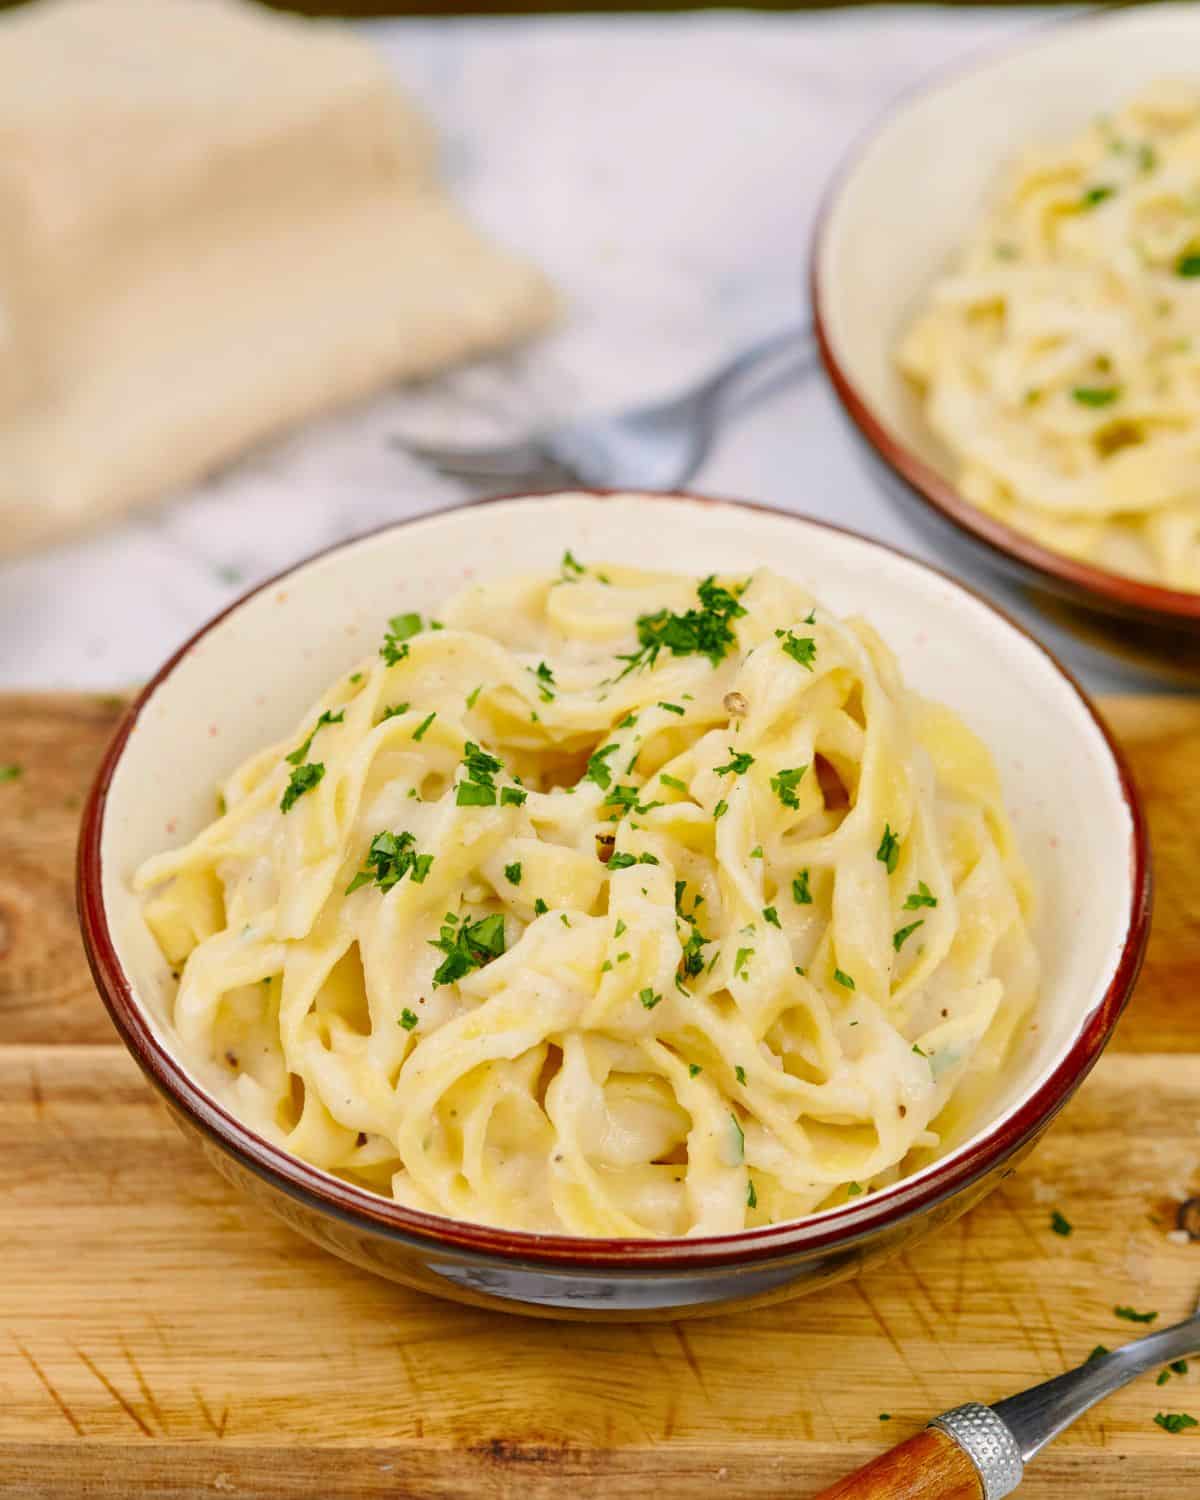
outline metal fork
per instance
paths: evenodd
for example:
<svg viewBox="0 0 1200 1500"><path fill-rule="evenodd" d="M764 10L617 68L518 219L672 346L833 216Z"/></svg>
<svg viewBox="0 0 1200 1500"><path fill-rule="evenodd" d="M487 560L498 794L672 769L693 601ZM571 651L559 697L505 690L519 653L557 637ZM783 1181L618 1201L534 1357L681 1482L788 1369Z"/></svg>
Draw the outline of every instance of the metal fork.
<svg viewBox="0 0 1200 1500"><path fill-rule="evenodd" d="M712 447L721 418L751 405L800 378L813 367L815 350L810 328L798 325L756 342L683 393L666 401L619 413L586 418L510 443L480 447L447 447L399 437L396 444L447 475L480 483L535 488L566 484L665 490L680 486L695 474Z"/></svg>
<svg viewBox="0 0 1200 1500"><path fill-rule="evenodd" d="M1025 1464L1089 1409L1136 1378L1200 1353L1200 1306L1192 1317L1109 1352L1098 1349L1083 1365L990 1406L971 1402L939 1415L919 1434L818 1495L813 1500L882 1500L885 1495L902 1495L910 1500L1002 1500L1020 1485ZM1168 1431L1179 1431L1192 1422L1184 1415L1160 1415Z"/></svg>

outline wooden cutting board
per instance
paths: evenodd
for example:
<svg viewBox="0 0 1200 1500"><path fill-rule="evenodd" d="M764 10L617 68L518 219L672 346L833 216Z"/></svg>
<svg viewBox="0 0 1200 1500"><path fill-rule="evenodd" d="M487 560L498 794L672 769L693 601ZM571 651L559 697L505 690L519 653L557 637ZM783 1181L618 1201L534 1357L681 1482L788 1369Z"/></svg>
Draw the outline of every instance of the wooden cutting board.
<svg viewBox="0 0 1200 1500"><path fill-rule="evenodd" d="M71 857L82 796L121 706L111 698L0 697L0 764L18 763L24 774L0 783L0 1495L30 1500L88 1497L451 1497L643 1496L801 1499L962 1399L996 1400L1138 1331L1112 1315L1116 1303L1181 1317L1200 1294L1200 1244L1169 1241L1179 1202L1200 1188L1200 702L1121 699L1102 705L1125 745L1147 800L1158 873L1156 924L1143 978L1112 1048L1032 1158L971 1215L866 1279L762 1312L670 1325L589 1325L531 1321L430 1300L347 1267L245 1206L180 1137L116 1040L88 976L74 925ZM1200 1497L1200 1428L1172 1436L1153 1424L1156 1411L1200 1411L1200 1368L1159 1388L1146 1379L1096 1410L1032 1466L1022 1497L1056 1500L1085 1484L1090 1500ZM1069 1238L1051 1232L1052 1208L1075 1226Z"/></svg>

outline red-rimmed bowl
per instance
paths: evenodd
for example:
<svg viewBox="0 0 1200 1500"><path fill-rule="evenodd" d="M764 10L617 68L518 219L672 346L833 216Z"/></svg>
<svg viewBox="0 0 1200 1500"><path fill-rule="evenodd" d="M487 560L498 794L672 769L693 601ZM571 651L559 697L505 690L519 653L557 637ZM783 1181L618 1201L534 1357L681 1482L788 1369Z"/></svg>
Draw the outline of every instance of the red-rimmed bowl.
<svg viewBox="0 0 1200 1500"><path fill-rule="evenodd" d="M1047 652L996 610L955 581L887 547L818 522L733 502L678 496L573 494L505 500L449 510L390 527L322 554L248 594L183 645L133 704L98 773L84 816L78 860L78 895L85 946L99 990L128 1049L217 1169L264 1207L348 1261L434 1293L526 1312L631 1318L709 1312L815 1289L903 1248L972 1205L1038 1136L1096 1061L1128 997L1141 961L1149 917L1149 856L1138 798L1119 753L1078 687ZM911 685L952 705L993 748L1019 839L1041 890L1036 936L1045 971L1040 1007L1004 1084L968 1140L933 1165L873 1195L801 1220L714 1238L623 1241L519 1234L416 1212L310 1166L257 1135L224 1106L200 1069L182 1058L169 1023L171 979L141 917L129 876L147 855L186 839L209 820L216 781L264 742L285 734L328 683L373 649L390 614L433 609L466 580L522 568L554 569L567 547L581 557L666 566L690 572L743 571L765 563L802 581L836 612L866 614L896 651Z"/></svg>
<svg viewBox="0 0 1200 1500"><path fill-rule="evenodd" d="M942 545L1097 614L1152 627L1140 643L1185 653L1190 670L1200 669L1200 596L1106 570L1050 549L963 499L953 480L953 461L926 427L917 398L895 366L895 350L926 295L983 214L1003 168L1025 144L1069 136L1159 77L1179 75L1180 61L1200 49L1200 7L1169 4L1094 14L1041 28L988 58L962 65L905 96L851 151L827 192L814 235L810 263L811 295L818 345L834 391L869 464L889 495L916 514Z"/></svg>

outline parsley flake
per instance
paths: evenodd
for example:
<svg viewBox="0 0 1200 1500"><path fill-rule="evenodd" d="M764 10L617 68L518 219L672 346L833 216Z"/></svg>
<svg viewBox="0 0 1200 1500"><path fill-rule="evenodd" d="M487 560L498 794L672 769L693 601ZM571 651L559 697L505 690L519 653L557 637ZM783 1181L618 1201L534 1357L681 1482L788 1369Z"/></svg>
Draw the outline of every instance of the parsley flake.
<svg viewBox="0 0 1200 1500"><path fill-rule="evenodd" d="M687 712L681 705L659 701L656 706L675 715L682 716Z"/></svg>
<svg viewBox="0 0 1200 1500"><path fill-rule="evenodd" d="M714 822L718 820L728 811L728 802L724 799L720 799L714 808L713 815Z"/></svg>
<svg viewBox="0 0 1200 1500"><path fill-rule="evenodd" d="M937 898L932 895L927 885L922 881L918 881L917 891L909 894L904 903L903 910L914 910L924 907L936 908L938 904Z"/></svg>
<svg viewBox="0 0 1200 1500"><path fill-rule="evenodd" d="M1131 1307L1122 1305L1114 1307L1114 1315L1123 1320L1139 1324L1150 1324L1156 1321L1159 1315L1157 1311L1139 1313Z"/></svg>
<svg viewBox="0 0 1200 1500"><path fill-rule="evenodd" d="M799 872L793 880L792 887L794 902L799 905L813 904L813 899L809 886L809 871L806 869Z"/></svg>
<svg viewBox="0 0 1200 1500"><path fill-rule="evenodd" d="M569 548L564 553L560 564L561 572L564 578L581 576L586 572L586 568L576 560Z"/></svg>
<svg viewBox="0 0 1200 1500"><path fill-rule="evenodd" d="M504 873L507 880L514 885L520 885L522 877L522 866L521 862L514 862L504 867Z"/></svg>
<svg viewBox="0 0 1200 1500"><path fill-rule="evenodd" d="M707 656L714 668L737 643L730 622L746 613L734 593L716 583L713 574L698 584L697 592L700 609L690 609L679 615L664 609L638 618L636 624L639 650L617 658L627 663L620 677L637 669L654 666L659 654L665 647L674 656L699 654Z"/></svg>
<svg viewBox="0 0 1200 1500"><path fill-rule="evenodd" d="M918 920L897 930L893 935L893 948L898 953L905 942L920 926L924 925L924 918Z"/></svg>
<svg viewBox="0 0 1200 1500"><path fill-rule="evenodd" d="M300 797L317 785L326 773L324 763L307 763L298 766L292 771L280 802L280 809L285 815Z"/></svg>
<svg viewBox="0 0 1200 1500"><path fill-rule="evenodd" d="M612 784L612 773L606 761L618 748L617 743L611 743L594 752L589 758L583 780L589 780L606 791Z"/></svg>
<svg viewBox="0 0 1200 1500"><path fill-rule="evenodd" d="M776 630L776 636L781 639L783 652L807 670L812 672L816 653L816 643L812 637L798 637L791 631Z"/></svg>
<svg viewBox="0 0 1200 1500"><path fill-rule="evenodd" d="M399 1019L399 1023L407 1032L412 1030L419 1024L419 1016L406 1006L402 1011Z"/></svg>
<svg viewBox="0 0 1200 1500"><path fill-rule="evenodd" d="M1169 1433L1178 1434L1186 1429L1200 1425L1195 1417L1186 1413L1164 1413L1160 1412L1155 1415L1154 1420L1156 1424Z"/></svg>
<svg viewBox="0 0 1200 1500"><path fill-rule="evenodd" d="M647 986L640 991L639 998L642 1005L646 1010L651 1010L662 1001L662 995L655 992L652 987Z"/></svg>
<svg viewBox="0 0 1200 1500"><path fill-rule="evenodd" d="M768 906L763 908L762 913L764 920L777 928L781 928L781 925L777 910L774 906Z"/></svg>
<svg viewBox="0 0 1200 1500"><path fill-rule="evenodd" d="M736 1065L734 1071L738 1083L744 1086L746 1082L746 1074L743 1065Z"/></svg>
<svg viewBox="0 0 1200 1500"><path fill-rule="evenodd" d="M1073 388L1071 393L1072 397L1078 404L1092 408L1103 408L1115 402L1120 394L1120 389L1114 386L1106 387L1091 387L1079 386Z"/></svg>
<svg viewBox="0 0 1200 1500"><path fill-rule="evenodd" d="M894 873L898 863L901 843L900 839L890 828L890 824L885 824L885 829L875 858L885 864L889 874Z"/></svg>
<svg viewBox="0 0 1200 1500"><path fill-rule="evenodd" d="M754 948L739 948L736 952L734 966L734 972L736 976L744 980L748 978L748 966L755 953Z"/></svg>
<svg viewBox="0 0 1200 1500"><path fill-rule="evenodd" d="M407 657L409 652L408 640L422 630L421 616L414 611L389 618L387 631L379 653L387 665L392 666Z"/></svg>
<svg viewBox="0 0 1200 1500"><path fill-rule="evenodd" d="M855 982L851 976L838 968L835 968L833 975L834 981L843 987L853 991L856 987Z"/></svg>
<svg viewBox="0 0 1200 1500"><path fill-rule="evenodd" d="M0 784L17 780L23 775L23 768L19 765L15 763L0 765Z"/></svg>
<svg viewBox="0 0 1200 1500"><path fill-rule="evenodd" d="M808 769L808 764L796 768L782 769L770 778L770 786L780 802L786 807L793 809L799 809L797 788Z"/></svg>
<svg viewBox="0 0 1200 1500"><path fill-rule="evenodd" d="M413 883L420 884L425 881L433 862L433 855L420 855L416 853L414 836L405 830L397 834L386 830L377 834L371 841L364 862L364 868L357 873L346 890L347 896L364 885L376 884L384 893L391 889L408 875Z"/></svg>
<svg viewBox="0 0 1200 1500"><path fill-rule="evenodd" d="M1051 1211L1050 1224L1053 1233L1062 1237L1069 1237L1073 1232L1073 1226L1058 1209Z"/></svg>
<svg viewBox="0 0 1200 1500"><path fill-rule="evenodd" d="M540 896L534 900L534 909L535 915L542 915L547 913L549 908L546 902Z"/></svg>
<svg viewBox="0 0 1200 1500"><path fill-rule="evenodd" d="M433 711L421 722L413 732L413 741L421 741L428 729L436 717L436 711Z"/></svg>
<svg viewBox="0 0 1200 1500"><path fill-rule="evenodd" d="M439 939L430 944L447 955L433 975L434 986L452 983L503 954L506 946L503 914L494 913L472 923L464 919L460 922L447 914L448 919L441 929Z"/></svg>
<svg viewBox="0 0 1200 1500"><path fill-rule="evenodd" d="M752 1209L757 1207L758 1200L755 1185L752 1178L748 1180L746 1202L748 1207Z"/></svg>
<svg viewBox="0 0 1200 1500"><path fill-rule="evenodd" d="M702 1072L702 1066L694 1063L690 1063L688 1069L690 1077L695 1077Z"/></svg>
<svg viewBox="0 0 1200 1500"><path fill-rule="evenodd" d="M299 765L305 761L314 739L319 730L323 725L341 723L344 719L344 710L334 714L327 710L322 713L313 729L303 743L285 757L286 762L294 766Z"/></svg>
<svg viewBox="0 0 1200 1500"><path fill-rule="evenodd" d="M728 748L731 759L727 765L714 767L716 775L743 774L755 763L755 757L749 753L736 751L733 746Z"/></svg>

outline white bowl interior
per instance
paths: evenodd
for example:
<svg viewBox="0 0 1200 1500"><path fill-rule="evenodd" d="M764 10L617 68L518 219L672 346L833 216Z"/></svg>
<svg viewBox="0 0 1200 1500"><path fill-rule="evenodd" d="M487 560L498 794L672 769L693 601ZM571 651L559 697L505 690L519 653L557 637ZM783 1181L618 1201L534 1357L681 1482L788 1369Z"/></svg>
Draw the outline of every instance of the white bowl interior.
<svg viewBox="0 0 1200 1500"><path fill-rule="evenodd" d="M894 366L894 350L933 281L944 270L985 210L1005 164L1027 143L1068 136L1158 78L1200 75L1193 60L1200 48L1200 7L1180 2L1054 24L995 57L922 88L893 109L852 157L831 199L816 257L822 316L835 360L874 414L894 436L949 478L948 456L925 427L917 400Z"/></svg>
<svg viewBox="0 0 1200 1500"><path fill-rule="evenodd" d="M1039 1009L1025 1046L979 1132L1019 1104L1060 1061L1100 1002L1119 962L1132 909L1132 821L1108 743L1078 694L1039 646L954 582L877 544L791 516L727 505L639 496L560 496L451 510L339 548L246 599L197 642L153 692L139 716L111 780L101 839L103 898L117 952L136 997L169 1050L176 1051L167 1019L168 976L128 882L143 858L187 839L213 818L215 785L250 752L290 731L329 682L375 650L388 616L413 609L430 612L465 581L527 568L554 570L568 546L580 558L662 566L695 573L748 571L765 563L798 580L834 611L867 616L899 656L909 685L952 706L990 745L1002 775L1008 807L1040 892L1036 938L1045 969Z"/></svg>

